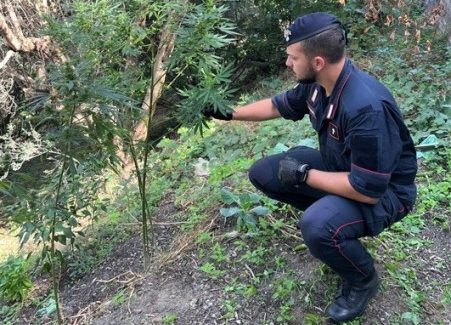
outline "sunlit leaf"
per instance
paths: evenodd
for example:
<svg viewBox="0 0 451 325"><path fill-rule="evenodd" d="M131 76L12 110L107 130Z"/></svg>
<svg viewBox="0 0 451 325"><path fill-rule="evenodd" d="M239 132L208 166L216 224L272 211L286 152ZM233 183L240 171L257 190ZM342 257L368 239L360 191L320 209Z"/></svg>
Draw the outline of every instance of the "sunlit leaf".
<svg viewBox="0 0 451 325"><path fill-rule="evenodd" d="M237 207L232 207L230 208L221 208L220 210L220 214L226 218L233 216L241 212L241 209Z"/></svg>
<svg viewBox="0 0 451 325"><path fill-rule="evenodd" d="M248 211L258 216L264 216L268 214L269 213L269 209L263 206L259 206L252 208L252 209Z"/></svg>

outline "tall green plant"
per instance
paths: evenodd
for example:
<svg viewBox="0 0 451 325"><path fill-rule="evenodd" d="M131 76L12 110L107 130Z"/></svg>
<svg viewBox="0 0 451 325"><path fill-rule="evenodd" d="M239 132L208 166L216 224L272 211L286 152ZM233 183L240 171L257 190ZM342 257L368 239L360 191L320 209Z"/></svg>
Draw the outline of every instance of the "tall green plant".
<svg viewBox="0 0 451 325"><path fill-rule="evenodd" d="M201 4L183 8L181 12L179 7L173 7L168 15L169 20L163 28L162 36L153 63L150 93L152 95L147 116L147 131L142 158L143 163L141 170L138 166L136 156L133 157L140 186L143 204L142 213L145 226L148 208L146 197L146 191L148 160L150 149L150 131L153 126L152 119L159 99L158 92L154 91L157 87L166 89L177 86L179 79L190 79L189 90L178 90L184 98L179 105L179 119L181 123L192 126L201 130L204 123L201 110L208 105L213 105L219 109L225 110L228 106L227 101L230 97L231 92L226 85L229 82L231 67L223 68L222 60L215 54L215 50L225 47L233 41L232 37L234 33L232 24L223 17L227 8L215 5L215 1L208 0ZM172 46L174 51L166 52L168 62L163 68L159 67L158 59L162 48ZM166 75L171 75L167 83L161 84ZM143 226L144 241L148 231ZM162 69L163 72L158 73L157 69ZM168 34L172 36L162 37ZM132 150L132 154L137 151Z"/></svg>
<svg viewBox="0 0 451 325"><path fill-rule="evenodd" d="M108 117L112 133L124 151L125 163L129 154L131 158L139 189L145 269L149 266L151 251L150 246L153 238L152 223L148 203L150 194L147 190L149 186L149 154L152 149L150 138L154 123L154 115L165 93L173 92L179 89L179 93L183 98L179 105L178 118L180 123L201 128L203 120L201 109L209 104L222 109L227 109L231 92L227 86L232 70L230 65L225 68L225 63L216 52L231 44L235 35L233 23L224 18L227 8L216 5L217 1L208 0L196 5L186 0L156 1L150 2L141 0L127 1L120 0L112 1L101 0L94 2L77 1L73 2L74 14L63 24L52 22L50 28L63 47L69 51L72 58L81 58L90 62L89 68L96 83L101 83L124 96L115 95L118 102L116 112ZM130 101L126 98L132 98L141 104L141 109L136 109L136 105L125 105Z"/></svg>
<svg viewBox="0 0 451 325"><path fill-rule="evenodd" d="M48 96L42 101L46 115L29 116L35 124L41 124L40 118L53 120L53 127L47 126L44 136L50 148L46 154L47 162L41 166L35 161L36 166L42 169L40 174L30 173L29 181L35 179L28 191L16 191L16 203L11 210L12 220L20 224L21 246L31 238L42 247L39 261L51 274L54 299L56 303L57 322L62 324L63 318L60 305L58 285L61 266L64 261L63 247L74 243L76 235L84 235L78 228L80 224L80 219L94 217L102 206L98 203L98 191L103 182L101 170L109 165L114 165L118 162L114 155L116 149L113 139L111 116L115 114L115 108L107 104L117 101L115 94L93 80L93 71L90 62L76 59L51 68L49 72L49 80L52 87L52 96Z"/></svg>
<svg viewBox="0 0 451 325"><path fill-rule="evenodd" d="M119 145L131 155L140 191L145 269L149 268L150 254L149 243L153 237L147 226L152 224L148 201L149 154L152 149L149 136L153 125L153 115L162 93L183 84L188 88L216 92L215 96L205 97L195 105L187 105L179 121L192 125L202 121L201 109L209 104L223 105L230 93L224 85L228 82L231 68L224 69L222 59L214 52L233 42L233 25L223 18L226 8L217 6L214 0L195 5L182 0L149 2L140 0L130 1L99 1L94 2L77 1L73 3L74 14L64 22L50 21L48 34L53 36L67 56L67 62L49 67L48 84L51 91L38 93L22 110L24 115L36 129L47 145L41 172L33 181L33 186L26 190L17 191L15 204L9 206L9 212L22 228L20 233L22 246L31 238L42 247L40 262L51 272L58 324L63 321L58 292L59 273L64 259L62 245L73 244L75 237L83 233L76 228L80 225L80 218L95 216L102 205L96 204L99 187L103 184L102 170L109 165L117 170ZM137 140L134 125L145 122L146 132L143 138ZM162 61L159 55L165 46L169 46ZM138 102L148 103L146 107L138 108ZM183 103L189 103L190 97L187 92ZM145 94L150 94L149 102Z"/></svg>

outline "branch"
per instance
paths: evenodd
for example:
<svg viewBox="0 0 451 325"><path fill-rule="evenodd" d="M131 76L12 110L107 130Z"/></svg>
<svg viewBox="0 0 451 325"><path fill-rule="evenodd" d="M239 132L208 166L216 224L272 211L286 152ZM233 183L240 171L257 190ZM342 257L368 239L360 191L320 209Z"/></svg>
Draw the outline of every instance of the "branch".
<svg viewBox="0 0 451 325"><path fill-rule="evenodd" d="M28 52L39 51L48 52L51 48L51 41L49 36L45 36L41 38L29 37L22 37L22 32L19 28L19 30L12 31L9 27L4 16L0 12L0 34L5 40L7 45L13 50L17 52Z"/></svg>
<svg viewBox="0 0 451 325"><path fill-rule="evenodd" d="M176 37L175 32L176 26L181 24L186 12L180 13L173 12L169 16L168 20L161 30L160 35L160 39L154 64L153 63L152 81L141 107L144 112L150 111L149 117L152 118L154 113L156 104L160 97L165 83L167 69L165 66L166 61L168 60L172 53L174 48ZM186 0L181 2L184 4L190 2Z"/></svg>
<svg viewBox="0 0 451 325"><path fill-rule="evenodd" d="M20 42L15 35L7 25L5 17L0 13L0 34L5 40L7 45L14 50L17 51L20 49Z"/></svg>
<svg viewBox="0 0 451 325"><path fill-rule="evenodd" d="M11 58L12 57L15 55L15 52L11 50L9 50L6 55L4 59L0 62L0 70L3 69L3 68L8 62Z"/></svg>
<svg viewBox="0 0 451 325"><path fill-rule="evenodd" d="M134 140L143 140L149 137L150 132L148 129L148 125L152 119L155 112L156 104L160 97L165 83L167 70L166 72L165 62L170 56L173 50L175 41L175 35L168 22L163 28L161 32L160 44L157 52L155 61L153 65L153 69L151 83L147 91L143 102L141 106L143 113L147 113L148 123L142 120L135 126L134 136Z"/></svg>
<svg viewBox="0 0 451 325"><path fill-rule="evenodd" d="M173 50L175 41L175 36L168 23L163 28L161 34L160 43L155 60L153 70L152 83L149 88L147 92L144 100L142 104L142 110L146 111L150 110L150 114L153 115L156 102L159 98L161 94L162 89L165 82L166 74L165 62L169 57Z"/></svg>
<svg viewBox="0 0 451 325"><path fill-rule="evenodd" d="M6 6L10 19L11 22L13 26L17 36L21 39L24 39L25 37L23 33L22 29L20 25L16 14L9 0L6 0Z"/></svg>

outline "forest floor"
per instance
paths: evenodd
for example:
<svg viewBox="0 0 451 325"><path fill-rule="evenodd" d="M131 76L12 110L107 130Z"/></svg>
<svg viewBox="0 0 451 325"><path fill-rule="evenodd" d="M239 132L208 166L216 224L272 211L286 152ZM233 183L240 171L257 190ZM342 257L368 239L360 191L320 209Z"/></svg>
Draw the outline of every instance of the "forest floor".
<svg viewBox="0 0 451 325"><path fill-rule="evenodd" d="M328 324L322 316L324 309L332 298L337 285L337 278L301 247L296 249L302 241L280 231L266 243L253 239L247 239L236 233L233 226L222 223L218 216L210 226L223 248L224 260L217 266L217 270L223 269L226 273L215 276L200 269L213 255L196 249L181 250L159 268L143 274L140 236L136 235L117 245L103 263L87 275L74 282L62 281L61 296L64 306L64 313L68 324L260 324ZM451 310L449 302L444 302L444 290L449 287L451 243L450 235L435 224L426 221L427 225L415 238L428 243L410 252L413 256L412 262L401 263L400 268L392 273L384 268L383 261L378 261L377 266L382 282L381 288L364 315L352 324L451 324ZM176 210L169 195L155 216L156 232L158 256L164 260L167 253L180 248L180 243L173 245L173 240L178 239L179 229L171 224L177 222L173 217ZM48 323L50 319L36 317L37 309L29 308L20 317L19 324L31 324ZM392 250L376 239L368 239L367 245L382 245L378 250ZM416 299L422 312L413 313Z"/></svg>

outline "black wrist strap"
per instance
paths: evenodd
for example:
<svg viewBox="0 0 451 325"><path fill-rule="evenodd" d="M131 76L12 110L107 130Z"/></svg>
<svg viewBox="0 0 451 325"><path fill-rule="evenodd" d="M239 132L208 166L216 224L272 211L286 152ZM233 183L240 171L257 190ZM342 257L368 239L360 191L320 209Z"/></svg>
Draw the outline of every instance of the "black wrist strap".
<svg viewBox="0 0 451 325"><path fill-rule="evenodd" d="M300 184L305 183L308 177L308 172L311 168L311 166L307 164L302 164L297 168L296 173L296 175L298 184Z"/></svg>

